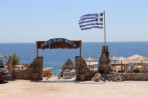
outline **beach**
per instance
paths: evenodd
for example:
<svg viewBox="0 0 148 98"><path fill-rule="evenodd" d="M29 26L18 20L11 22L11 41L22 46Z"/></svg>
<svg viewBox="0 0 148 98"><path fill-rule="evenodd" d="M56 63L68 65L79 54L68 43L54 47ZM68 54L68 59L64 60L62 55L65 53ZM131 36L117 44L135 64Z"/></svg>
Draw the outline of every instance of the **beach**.
<svg viewBox="0 0 148 98"><path fill-rule="evenodd" d="M146 81L130 81L116 82L112 82L108 81L104 83L102 81L98 82L88 81L82 82L76 83L78 82L50 82L38 81L38 82L26 80L15 80L13 81L8 81L8 83L6 83L0 84L0 92L1 90L0 98L11 98L9 97L16 98L121 98L147 98L148 94L147 92L148 90L148 82Z"/></svg>

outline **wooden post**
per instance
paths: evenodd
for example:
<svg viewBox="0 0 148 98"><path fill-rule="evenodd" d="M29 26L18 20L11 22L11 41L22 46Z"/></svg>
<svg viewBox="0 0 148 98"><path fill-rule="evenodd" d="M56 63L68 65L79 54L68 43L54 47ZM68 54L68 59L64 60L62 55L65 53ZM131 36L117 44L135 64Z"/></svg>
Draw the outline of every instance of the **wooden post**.
<svg viewBox="0 0 148 98"><path fill-rule="evenodd" d="M144 64L144 72L146 72L147 68L146 66L148 65Z"/></svg>
<svg viewBox="0 0 148 98"><path fill-rule="evenodd" d="M144 65L142 59L141 61L142 73L144 70Z"/></svg>
<svg viewBox="0 0 148 98"><path fill-rule="evenodd" d="M37 58L38 56L38 47L36 51L37 51Z"/></svg>
<svg viewBox="0 0 148 98"><path fill-rule="evenodd" d="M122 60L121 61L121 71L123 71L123 67Z"/></svg>
<svg viewBox="0 0 148 98"><path fill-rule="evenodd" d="M36 40L36 54L38 58L38 42Z"/></svg>
<svg viewBox="0 0 148 98"><path fill-rule="evenodd" d="M143 62L141 59L141 67L143 63Z"/></svg>
<svg viewBox="0 0 148 98"><path fill-rule="evenodd" d="M128 64L126 64L126 71L127 73L128 65Z"/></svg>
<svg viewBox="0 0 148 98"><path fill-rule="evenodd" d="M124 72L126 72L127 66L127 64L124 64Z"/></svg>

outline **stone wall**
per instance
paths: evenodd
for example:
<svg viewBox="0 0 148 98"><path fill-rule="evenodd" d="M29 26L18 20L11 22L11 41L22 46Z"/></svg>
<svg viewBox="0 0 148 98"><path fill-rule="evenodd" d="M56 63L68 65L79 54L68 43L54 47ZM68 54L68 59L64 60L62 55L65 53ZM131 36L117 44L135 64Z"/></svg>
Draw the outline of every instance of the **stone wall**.
<svg viewBox="0 0 148 98"><path fill-rule="evenodd" d="M84 59L79 56L76 56L75 59L76 73L76 80L81 80L80 77L81 71L83 67L84 71L83 74L84 72L85 76L84 80L91 80L91 79L95 74L96 72L92 70L90 70L87 66L86 61L85 63Z"/></svg>
<svg viewBox="0 0 148 98"><path fill-rule="evenodd" d="M42 80L43 74L42 76L43 72L43 57L36 57L31 64L25 65L20 65L20 67L17 67L13 66L12 77L14 79L20 79L35 80Z"/></svg>
<svg viewBox="0 0 148 98"><path fill-rule="evenodd" d="M142 81L148 81L148 73L120 73L123 79L126 80L132 80L139 81L137 80Z"/></svg>
<svg viewBox="0 0 148 98"><path fill-rule="evenodd" d="M30 73L32 81L33 80L34 80L34 76L32 75L37 74L37 78L35 80L42 80L43 66L43 57L36 57L32 63L30 65L30 69L31 73Z"/></svg>
<svg viewBox="0 0 148 98"><path fill-rule="evenodd" d="M13 67L13 79L23 79L30 80L31 78L31 76L30 65L26 65L28 66L24 65L20 65L22 66L27 66L19 69L17 68L19 67Z"/></svg>

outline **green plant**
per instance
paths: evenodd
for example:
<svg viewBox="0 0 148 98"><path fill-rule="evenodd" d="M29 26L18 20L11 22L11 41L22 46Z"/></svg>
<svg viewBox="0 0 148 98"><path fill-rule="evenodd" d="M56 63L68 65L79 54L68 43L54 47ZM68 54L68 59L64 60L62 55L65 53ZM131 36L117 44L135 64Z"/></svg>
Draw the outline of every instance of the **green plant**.
<svg viewBox="0 0 148 98"><path fill-rule="evenodd" d="M15 54L11 55L13 56L13 63L11 64L16 65L20 64L20 57Z"/></svg>

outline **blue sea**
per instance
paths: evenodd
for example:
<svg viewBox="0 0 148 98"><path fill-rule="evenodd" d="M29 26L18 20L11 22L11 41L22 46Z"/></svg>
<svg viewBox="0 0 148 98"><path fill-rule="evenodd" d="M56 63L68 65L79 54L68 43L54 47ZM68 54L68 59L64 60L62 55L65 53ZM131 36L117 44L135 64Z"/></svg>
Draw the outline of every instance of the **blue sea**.
<svg viewBox="0 0 148 98"><path fill-rule="evenodd" d="M53 67L53 72L58 73L61 66L65 63L68 58L71 58L72 61L75 62L75 56L79 56L79 49L49 49L45 50L39 50L39 56L43 56L44 63L43 61L44 67ZM21 64L27 64L31 63L36 56L36 44L34 43L0 43L0 54L3 54L8 56L12 54L15 54L19 56L21 61ZM137 54L147 57L148 57L148 42L108 42L107 45L109 46L110 56L110 57L115 56L121 56L128 57L132 55ZM82 57L93 57L98 59L98 61L102 50L102 46L105 44L102 42L83 42L82 47Z"/></svg>

